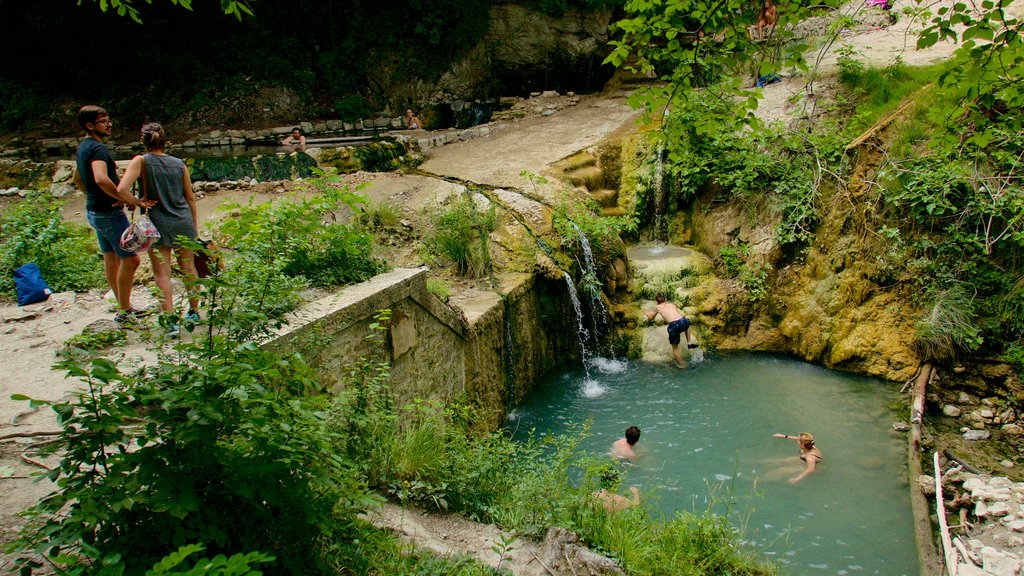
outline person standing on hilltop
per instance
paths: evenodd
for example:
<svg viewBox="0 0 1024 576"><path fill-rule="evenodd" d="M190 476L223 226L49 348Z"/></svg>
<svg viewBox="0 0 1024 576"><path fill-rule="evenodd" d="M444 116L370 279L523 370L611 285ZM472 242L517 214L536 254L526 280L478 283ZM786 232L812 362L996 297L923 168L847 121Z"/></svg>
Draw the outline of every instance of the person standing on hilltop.
<svg viewBox="0 0 1024 576"><path fill-rule="evenodd" d="M131 308L131 293L135 273L140 263L140 257L134 253L123 250L120 245L121 234L130 225L122 207L127 206L131 209L144 206L143 202L126 193L119 192L115 161L104 144L111 134L112 121L104 108L94 105L85 105L79 111L76 119L87 135L77 147L76 156L77 171L86 195L86 215L89 223L95 231L103 259L105 277L117 300L118 312L115 320L118 324L133 323L140 313Z"/></svg>
<svg viewBox="0 0 1024 576"><path fill-rule="evenodd" d="M657 294L656 299L656 307L652 310L645 310L644 313L649 321L653 321L656 316L660 315L668 323L667 327L669 342L672 348L673 355L677 365L681 368L685 367L680 348L680 334L685 334L688 347L690 347L691 338L689 329L690 323L674 304L668 302L663 294Z"/></svg>

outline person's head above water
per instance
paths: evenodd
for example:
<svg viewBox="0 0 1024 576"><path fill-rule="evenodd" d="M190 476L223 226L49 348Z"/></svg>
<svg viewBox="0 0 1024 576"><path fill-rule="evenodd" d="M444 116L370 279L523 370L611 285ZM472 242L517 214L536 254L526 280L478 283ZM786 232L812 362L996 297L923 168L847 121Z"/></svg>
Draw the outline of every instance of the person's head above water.
<svg viewBox="0 0 1024 576"><path fill-rule="evenodd" d="M628 445L632 446L637 443L641 435L641 430L636 426L631 426L626 429L625 433L625 437Z"/></svg>
<svg viewBox="0 0 1024 576"><path fill-rule="evenodd" d="M801 432L798 437L799 444L801 448L805 449L809 449L814 448L815 444L813 434L806 432Z"/></svg>
<svg viewBox="0 0 1024 576"><path fill-rule="evenodd" d="M296 127L294 127L292 131L292 136L296 138L299 138L302 134L300 128Z"/></svg>

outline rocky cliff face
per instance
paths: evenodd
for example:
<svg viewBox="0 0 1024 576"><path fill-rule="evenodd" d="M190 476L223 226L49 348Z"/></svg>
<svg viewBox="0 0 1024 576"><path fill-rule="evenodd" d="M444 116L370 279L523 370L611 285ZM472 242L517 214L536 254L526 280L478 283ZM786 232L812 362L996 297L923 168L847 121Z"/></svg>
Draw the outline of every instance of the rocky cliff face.
<svg viewBox="0 0 1024 576"><path fill-rule="evenodd" d="M482 40L474 46L432 86L420 80L408 80L407 85L388 88L386 93L405 94L430 106L423 121L431 124L430 116L458 118L467 109L497 101L497 96L520 95L547 90L587 92L600 89L611 76L614 69L601 63L608 52L608 31L614 15L610 10L582 11L574 8L557 17L549 16L514 3L495 5L491 11L489 28Z"/></svg>
<svg viewBox="0 0 1024 576"><path fill-rule="evenodd" d="M823 192L822 203L828 210L810 245L800 255L787 255L773 235L778 220L766 206L754 207L731 202L715 202L713 191L692 205L668 215L668 243L693 246L717 262L717 268L686 269L674 280L638 280L632 295L642 300L652 298L655 291L672 292L691 318L703 344L712 348L754 350L790 354L830 368L900 381L911 379L921 361L912 346L916 313L905 296L878 283L874 254L878 248L865 240L848 199L835 192ZM724 270L720 256L723 248L743 245L746 268L761 271L763 295L754 295L748 287ZM637 181L633 174L642 169L636 143L624 147L622 181ZM623 193L624 199L637 196Z"/></svg>

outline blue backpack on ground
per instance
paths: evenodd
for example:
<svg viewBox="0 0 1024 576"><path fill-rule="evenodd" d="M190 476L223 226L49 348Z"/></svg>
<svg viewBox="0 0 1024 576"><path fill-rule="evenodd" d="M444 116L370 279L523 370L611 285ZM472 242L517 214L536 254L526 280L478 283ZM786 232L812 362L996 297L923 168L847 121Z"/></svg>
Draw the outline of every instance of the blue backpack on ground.
<svg viewBox="0 0 1024 576"><path fill-rule="evenodd" d="M22 306L46 300L52 292L50 288L43 279L39 267L34 263L28 263L19 268L14 271L13 275L16 288L18 305Z"/></svg>

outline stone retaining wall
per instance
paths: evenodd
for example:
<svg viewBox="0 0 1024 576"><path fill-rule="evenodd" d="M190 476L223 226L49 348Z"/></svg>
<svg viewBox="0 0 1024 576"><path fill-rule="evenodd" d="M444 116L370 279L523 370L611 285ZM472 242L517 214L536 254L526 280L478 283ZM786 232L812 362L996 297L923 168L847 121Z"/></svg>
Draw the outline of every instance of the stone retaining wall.
<svg viewBox="0 0 1024 576"><path fill-rule="evenodd" d="M306 358L322 382L337 389L346 385L349 367L363 357L380 357L379 345L367 339L379 310L390 309L391 315L384 340L393 385L400 403L417 398L446 401L459 396L481 410L489 429L500 427L509 405L523 398L540 376L572 357L571 350L564 349L553 335L568 333L562 325L567 317L560 312L567 295L555 285L526 274L514 278L501 288L503 295L487 291L468 305L465 311L455 311L426 290L427 269L395 269L316 301L300 310L290 324L266 345L283 353L299 352ZM543 314L543 308L551 308L554 314Z"/></svg>

